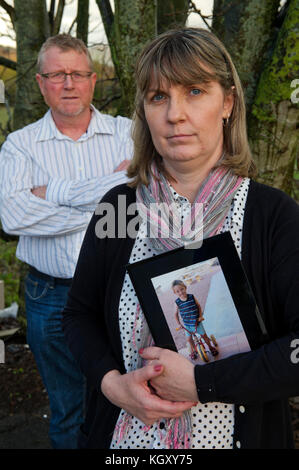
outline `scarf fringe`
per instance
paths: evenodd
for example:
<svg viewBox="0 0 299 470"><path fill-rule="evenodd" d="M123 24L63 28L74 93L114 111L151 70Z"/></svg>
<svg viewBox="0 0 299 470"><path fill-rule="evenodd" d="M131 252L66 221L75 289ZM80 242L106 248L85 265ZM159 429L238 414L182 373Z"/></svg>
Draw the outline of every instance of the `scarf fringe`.
<svg viewBox="0 0 299 470"><path fill-rule="evenodd" d="M161 441L165 446L166 449L189 449L190 445L191 435L191 415L189 411L183 414L180 418L175 418L166 420L165 427L167 431L164 436L162 431L160 431L159 436Z"/></svg>
<svg viewBox="0 0 299 470"><path fill-rule="evenodd" d="M164 419L159 420L157 428L159 433L159 439L166 449L188 449L190 442L191 417L190 412L185 412L180 418ZM122 410L121 415L115 427L113 437L113 441L118 445L125 440L132 425L132 415L128 414L126 411ZM132 334L132 343L137 350L136 339L136 332L139 322L141 332L145 326L145 322L139 302L137 305L135 319ZM143 347L155 346L152 336L148 334L146 339L146 343ZM150 431L151 427L150 425L144 425L142 431L146 433ZM165 425L166 432L161 430L159 425L162 421ZM146 365L146 361L142 361L142 366Z"/></svg>
<svg viewBox="0 0 299 470"><path fill-rule="evenodd" d="M179 418L167 419L158 421L159 437L161 444L165 446L166 449L189 449L190 445L190 441L191 417L190 412L186 412ZM123 410L123 415L118 421L113 434L113 440L118 445L125 439L132 424L132 416ZM149 432L152 426L146 424L141 430L146 433ZM163 433L159 426L162 421L165 425L166 433Z"/></svg>
<svg viewBox="0 0 299 470"><path fill-rule="evenodd" d="M129 430L131 426L132 416L127 413L124 410L122 418L119 419L115 427L113 437L113 441L115 441L117 445L118 445L124 440L127 435L128 431Z"/></svg>

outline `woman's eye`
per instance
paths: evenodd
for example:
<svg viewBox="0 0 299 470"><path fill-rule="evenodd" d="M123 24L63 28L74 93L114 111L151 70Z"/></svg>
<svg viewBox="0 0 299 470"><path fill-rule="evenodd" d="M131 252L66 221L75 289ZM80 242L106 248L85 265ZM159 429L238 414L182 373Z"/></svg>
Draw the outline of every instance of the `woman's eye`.
<svg viewBox="0 0 299 470"><path fill-rule="evenodd" d="M203 92L199 89L197 88L193 88L195 89L191 89L190 92L192 95L199 95Z"/></svg>
<svg viewBox="0 0 299 470"><path fill-rule="evenodd" d="M164 97L165 96L161 94L157 94L153 96L152 99L154 101L161 101Z"/></svg>

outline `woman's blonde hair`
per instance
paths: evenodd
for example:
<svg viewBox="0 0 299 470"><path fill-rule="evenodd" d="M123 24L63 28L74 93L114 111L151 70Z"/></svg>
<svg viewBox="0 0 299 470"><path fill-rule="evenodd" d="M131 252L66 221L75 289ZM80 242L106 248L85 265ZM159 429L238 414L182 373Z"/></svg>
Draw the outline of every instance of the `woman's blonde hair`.
<svg viewBox="0 0 299 470"><path fill-rule="evenodd" d="M255 172L255 166L253 162L248 142L246 126L246 114L243 90L237 73L229 54L219 39L213 34L207 30L198 28L187 28L178 30L171 30L160 35L146 45L138 59L136 66L136 92L133 134L134 146L134 155L127 174L132 179L130 186L135 187L139 184L148 185L148 178L152 162L155 161L160 171L164 172L162 160L154 146L144 112L144 100L153 80L159 85L164 80L171 84L180 84L188 86L202 82L217 81L222 87L225 94L234 93L234 105L228 122L223 125L224 139L224 157L221 161L221 165L231 168L234 173L241 176L253 176Z"/></svg>

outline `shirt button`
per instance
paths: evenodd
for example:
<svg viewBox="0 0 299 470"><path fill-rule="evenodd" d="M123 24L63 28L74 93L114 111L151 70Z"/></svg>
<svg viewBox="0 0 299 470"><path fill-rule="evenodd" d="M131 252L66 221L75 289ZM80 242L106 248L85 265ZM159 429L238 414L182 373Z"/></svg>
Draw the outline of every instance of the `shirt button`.
<svg viewBox="0 0 299 470"><path fill-rule="evenodd" d="M240 449L241 448L241 444L240 441L236 441L236 447Z"/></svg>
<svg viewBox="0 0 299 470"><path fill-rule="evenodd" d="M243 413L245 412L245 408L242 404L239 408L239 410L242 414Z"/></svg>

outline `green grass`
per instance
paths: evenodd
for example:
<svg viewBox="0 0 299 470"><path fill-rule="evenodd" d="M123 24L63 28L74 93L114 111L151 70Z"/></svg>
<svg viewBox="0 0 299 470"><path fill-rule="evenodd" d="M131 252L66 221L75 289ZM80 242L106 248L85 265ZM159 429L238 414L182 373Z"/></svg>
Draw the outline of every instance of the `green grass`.
<svg viewBox="0 0 299 470"><path fill-rule="evenodd" d="M11 241L7 242L0 239L0 279L4 281L5 285L5 305L6 307L10 306L13 301L19 303L19 291L21 268L21 262L17 259L15 255L17 243L16 241Z"/></svg>
<svg viewBox="0 0 299 470"><path fill-rule="evenodd" d="M7 124L8 118L8 114L6 108L4 104L0 104L0 145L2 144L5 139L5 137L2 132L1 130L2 128L5 129ZM13 111L12 109L11 112Z"/></svg>
<svg viewBox="0 0 299 470"><path fill-rule="evenodd" d="M8 117L6 108L4 104L0 104L0 123L3 127L7 121Z"/></svg>

